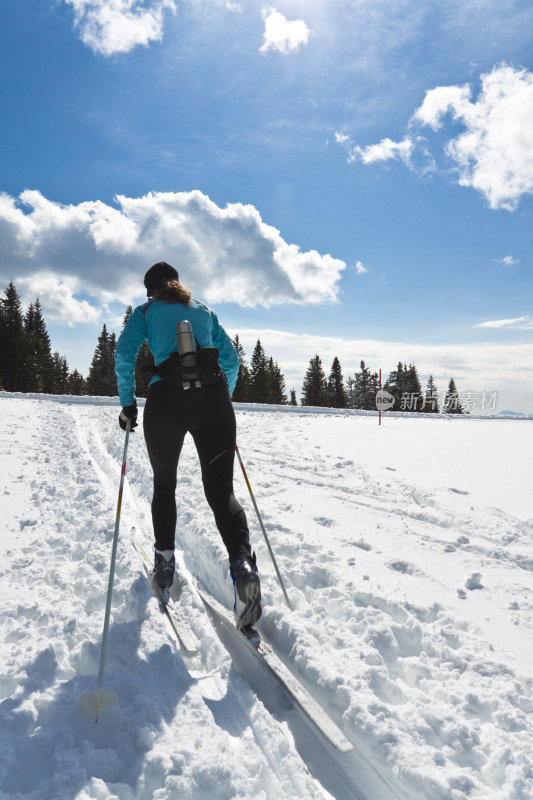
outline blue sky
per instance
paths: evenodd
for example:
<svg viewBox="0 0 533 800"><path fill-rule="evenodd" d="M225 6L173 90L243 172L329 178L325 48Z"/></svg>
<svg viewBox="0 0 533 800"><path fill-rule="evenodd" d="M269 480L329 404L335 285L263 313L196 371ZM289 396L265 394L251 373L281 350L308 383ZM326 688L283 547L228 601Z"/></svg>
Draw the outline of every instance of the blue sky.
<svg viewBox="0 0 533 800"><path fill-rule="evenodd" d="M172 262L197 297L212 305L230 334L239 333L249 356L258 336L269 354L279 360L289 387L299 389L310 358L319 353L327 371L337 354L347 378L364 358L370 367L388 372L399 360L416 363L424 380L433 372L441 392L452 375L463 392L499 391L498 407L533 412L533 311L531 307L533 263L533 8L529 2L376 0L281 0L275 4L203 0L4 0L0 11L2 139L0 190L0 280L14 280L26 303L40 296L54 347L86 375L102 323L118 329L125 304L143 302L142 275L155 260Z"/></svg>

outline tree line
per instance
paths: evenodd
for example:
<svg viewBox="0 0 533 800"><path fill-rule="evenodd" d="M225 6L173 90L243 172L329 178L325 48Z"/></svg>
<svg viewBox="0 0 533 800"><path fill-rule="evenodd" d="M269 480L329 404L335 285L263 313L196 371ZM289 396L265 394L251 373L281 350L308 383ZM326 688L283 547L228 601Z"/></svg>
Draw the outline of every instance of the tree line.
<svg viewBox="0 0 533 800"><path fill-rule="evenodd" d="M5 297L0 299L0 387L6 391L39 392L54 394L83 394L86 382L82 375L76 370L70 371L65 357L56 351L52 352L50 339L46 327L40 303L38 299L30 304L25 314L23 314L21 300L12 281L5 291Z"/></svg>
<svg viewBox="0 0 533 800"><path fill-rule="evenodd" d="M334 357L328 378L325 374L320 356L316 355L310 361L304 380L302 390L301 405L368 410L376 410L376 399L379 390L390 393L394 400L392 408L399 411L414 411L428 413L450 413L465 414L454 379L450 379L446 392L439 395L433 376L429 377L425 391L422 388L416 366L412 364L408 366L399 362L380 387L378 373L370 371L362 359L360 363L360 369L344 381L341 365L338 358Z"/></svg>
<svg viewBox="0 0 533 800"><path fill-rule="evenodd" d="M38 298L30 304L25 314L15 286L11 281L0 301L0 388L9 391L80 395L115 396L117 392L114 359L116 336L103 325L86 378L76 369L70 370L65 357L52 349L40 303ZM301 391L301 405L310 406L375 410L379 384L378 373L370 371L362 359L359 370L344 381L340 360L335 356L327 377L318 354L310 360ZM232 340L242 362L233 396L233 401L285 405L298 405L295 388L287 392L285 378L277 361L267 355L259 339L254 347L249 365L238 335ZM394 410L430 413L464 413L454 380L450 379L447 391L440 401L432 375L423 392L415 365L398 363L381 388L394 397ZM154 361L146 340L140 349L135 368L137 395L145 398L153 371ZM129 305L123 318L123 326L134 309Z"/></svg>

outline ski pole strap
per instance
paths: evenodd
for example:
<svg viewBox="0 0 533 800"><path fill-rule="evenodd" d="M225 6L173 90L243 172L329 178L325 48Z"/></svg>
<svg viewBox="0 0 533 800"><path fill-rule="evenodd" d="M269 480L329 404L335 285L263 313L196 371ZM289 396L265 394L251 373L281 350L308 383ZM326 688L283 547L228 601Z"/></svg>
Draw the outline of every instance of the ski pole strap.
<svg viewBox="0 0 533 800"><path fill-rule="evenodd" d="M279 583L286 603L291 612L293 609L287 593L267 534L248 478L239 450L237 444L235 444L235 449L252 502L272 561L274 566Z"/></svg>

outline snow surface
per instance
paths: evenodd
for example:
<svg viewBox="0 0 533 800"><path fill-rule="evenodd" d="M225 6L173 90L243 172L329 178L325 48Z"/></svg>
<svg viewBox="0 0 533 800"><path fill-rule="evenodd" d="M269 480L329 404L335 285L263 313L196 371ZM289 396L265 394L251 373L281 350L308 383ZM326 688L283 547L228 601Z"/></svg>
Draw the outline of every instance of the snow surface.
<svg viewBox="0 0 533 800"><path fill-rule="evenodd" d="M1 505L0 560L0 798L32 800L227 800L309 800L331 798L338 800L531 800L533 796L533 505L531 489L532 420L452 418L411 415L385 416L380 428L375 414L236 405L239 447L295 610L290 612L284 602L237 463L235 492L247 510L262 577L264 614L259 627L267 641L333 717L356 748L349 754L335 753L273 683L208 616L190 583L180 596L201 641L198 655L182 658L153 597L129 538L132 525L150 543L151 473L141 433L131 436L104 685L120 699L95 722L76 701L96 684L123 440L117 423L118 399L23 396L0 394ZM203 495L194 445L187 439L180 465L178 543L182 573L195 572L221 603L233 599L224 550Z"/></svg>

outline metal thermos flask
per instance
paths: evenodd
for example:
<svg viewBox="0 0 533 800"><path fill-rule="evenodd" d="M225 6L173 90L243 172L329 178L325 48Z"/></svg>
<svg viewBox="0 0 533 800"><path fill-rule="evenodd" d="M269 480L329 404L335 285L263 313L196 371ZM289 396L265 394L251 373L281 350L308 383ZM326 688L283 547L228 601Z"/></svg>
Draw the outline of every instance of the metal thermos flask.
<svg viewBox="0 0 533 800"><path fill-rule="evenodd" d="M184 381L184 388L189 388L191 381L195 382L199 381L199 375L197 371L196 350L196 346L190 322L186 320L177 323L177 342L180 360L181 365L187 370L188 381Z"/></svg>

